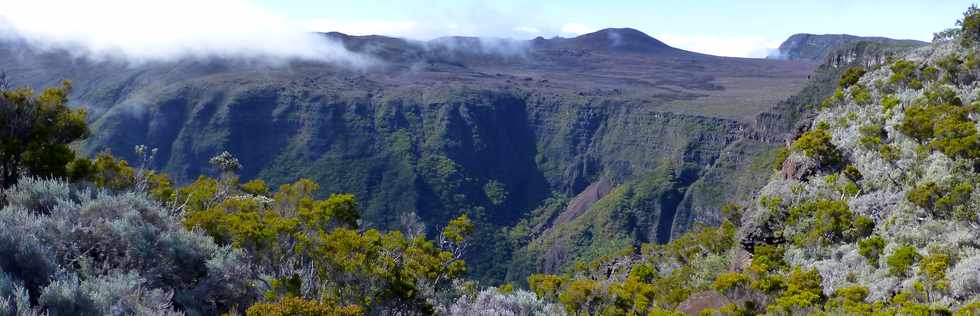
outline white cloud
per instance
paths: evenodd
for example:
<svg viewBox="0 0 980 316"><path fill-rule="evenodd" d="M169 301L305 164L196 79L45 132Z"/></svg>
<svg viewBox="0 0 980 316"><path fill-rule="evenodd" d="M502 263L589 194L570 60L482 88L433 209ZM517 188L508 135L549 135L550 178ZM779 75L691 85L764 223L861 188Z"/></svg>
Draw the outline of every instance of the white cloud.
<svg viewBox="0 0 980 316"><path fill-rule="evenodd" d="M76 1L36 0L0 0L0 19L6 20L8 34L15 33L34 44L58 47L85 47L92 56L121 55L137 60L156 60L187 56L212 56L297 58L332 61L362 65L366 59L345 50L338 44L327 41L320 36L308 32L302 25L275 14L247 0L210 0L206 1L188 0L152 1L144 0L98 0ZM5 32L0 23L0 35Z"/></svg>
<svg viewBox="0 0 980 316"><path fill-rule="evenodd" d="M580 35L596 31L595 29L580 23L566 23L561 28L561 32L566 34L575 35Z"/></svg>
<svg viewBox="0 0 980 316"><path fill-rule="evenodd" d="M516 31L531 34L540 34L541 30L535 27L525 26L518 26L513 28L514 31Z"/></svg>
<svg viewBox="0 0 980 316"><path fill-rule="evenodd" d="M417 21L411 20L372 20L340 21L332 19L313 19L299 22L306 30L317 32L338 32L350 35L381 35L397 37L417 38L429 32L423 24Z"/></svg>
<svg viewBox="0 0 980 316"><path fill-rule="evenodd" d="M732 36L724 37L720 36L692 35L655 34L654 37L674 47L691 51L708 54L721 56L740 57L750 57L757 58L766 57L771 50L777 47L781 43L782 39L775 39L759 36Z"/></svg>

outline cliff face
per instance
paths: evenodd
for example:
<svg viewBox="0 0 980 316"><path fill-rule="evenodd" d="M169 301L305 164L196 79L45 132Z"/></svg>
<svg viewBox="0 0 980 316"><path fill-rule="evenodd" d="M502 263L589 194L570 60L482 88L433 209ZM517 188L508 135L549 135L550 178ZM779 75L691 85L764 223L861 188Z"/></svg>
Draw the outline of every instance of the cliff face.
<svg viewBox="0 0 980 316"><path fill-rule="evenodd" d="M481 223L469 263L477 277L499 280L509 273L515 280L532 271L561 269L576 260L617 250L609 247L667 240L697 223L716 224L721 203L744 196L762 184L759 175L772 151L783 143L778 129L762 130L753 118L802 88L815 63L714 57L677 50L633 30L617 28L573 39L536 40L517 43L518 54L502 54L476 38L450 38L424 43L377 37L353 37L340 34L324 35L342 41L350 50L374 56L383 62L370 69L351 69L331 64L295 61L272 64L218 58L132 64L117 60L96 60L11 44L0 47L0 65L17 84L41 87L65 78L75 81L75 99L89 109L94 136L80 146L87 154L105 150L131 160L133 146L143 144L160 149L154 165L183 182L209 171L206 160L223 149L234 153L244 165L243 179L262 178L276 184L307 176L320 183L322 193L349 192L358 195L367 227L400 228L404 216L414 213L434 232L457 213L468 212ZM568 201L598 182L607 189L586 207L560 217Z"/></svg>
<svg viewBox="0 0 980 316"><path fill-rule="evenodd" d="M899 46L905 46L914 47L927 45L929 43L913 40L900 40L878 37L865 37L842 34L826 34L822 35L802 33L792 35L780 45L776 53L768 57L772 59L802 60L823 61L833 51L843 45L858 42L870 42L892 47Z"/></svg>

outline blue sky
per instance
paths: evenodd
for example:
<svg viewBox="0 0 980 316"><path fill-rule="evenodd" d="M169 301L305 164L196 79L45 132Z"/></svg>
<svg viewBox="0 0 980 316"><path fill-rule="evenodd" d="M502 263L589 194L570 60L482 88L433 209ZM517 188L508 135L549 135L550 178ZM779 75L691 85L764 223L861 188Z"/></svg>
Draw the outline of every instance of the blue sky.
<svg viewBox="0 0 980 316"><path fill-rule="evenodd" d="M355 34L379 34L425 39L447 35L466 35L520 38L567 36L608 27L633 27L681 48L722 55L759 56L793 33L843 33L929 40L933 32L949 27L971 2L946 0L926 1L711 1L518 1L412 0L386 1L258 0L259 5L293 20L302 21L310 28L323 31L332 30Z"/></svg>

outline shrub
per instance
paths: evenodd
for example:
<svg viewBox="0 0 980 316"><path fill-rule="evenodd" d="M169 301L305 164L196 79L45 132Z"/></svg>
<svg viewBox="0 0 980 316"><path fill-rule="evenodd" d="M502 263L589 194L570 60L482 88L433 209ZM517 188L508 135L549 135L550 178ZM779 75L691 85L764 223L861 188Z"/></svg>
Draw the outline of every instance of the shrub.
<svg viewBox="0 0 980 316"><path fill-rule="evenodd" d="M712 288L718 292L723 294L731 300L735 300L740 296L742 291L748 286L751 280L747 275L736 272L727 272L719 275L712 284Z"/></svg>
<svg viewBox="0 0 980 316"><path fill-rule="evenodd" d="M449 309L448 314L456 316L473 315L523 315L532 316L563 315L564 311L559 307L553 304L547 303L536 297L534 293L521 290L516 290L509 293L505 293L495 288L489 288L481 291L474 297L466 296L460 297Z"/></svg>
<svg viewBox="0 0 980 316"><path fill-rule="evenodd" d="M833 298L826 304L825 311L830 314L863 315L870 315L872 310L871 304L866 303L865 300L870 293L869 289L860 285L851 285L846 287L842 287L835 290Z"/></svg>
<svg viewBox="0 0 980 316"><path fill-rule="evenodd" d="M870 125L865 125L859 128L859 132L862 136L859 140L860 144L867 149L872 150L877 149L882 145L883 139L887 138L887 134L884 128L879 125L875 124L868 124Z"/></svg>
<svg viewBox="0 0 980 316"><path fill-rule="evenodd" d="M952 294L958 297L971 297L980 294L980 256L976 255L959 260L949 273L949 278L951 281L951 289Z"/></svg>
<svg viewBox="0 0 980 316"><path fill-rule="evenodd" d="M914 62L906 60L898 60L890 67L892 74L889 79L889 83L903 85L915 89L921 88L921 82L918 81L916 70L917 66Z"/></svg>
<svg viewBox="0 0 980 316"><path fill-rule="evenodd" d="M849 164L844 168L843 173L849 180L853 181L857 181L862 180L863 176L859 170L853 165Z"/></svg>
<svg viewBox="0 0 980 316"><path fill-rule="evenodd" d="M884 160L889 162L893 162L897 161L900 157L901 151L897 146L890 144L886 144L879 147L879 152Z"/></svg>
<svg viewBox="0 0 980 316"><path fill-rule="evenodd" d="M804 232L795 237L799 245L811 242L816 242L822 245L826 245L843 241L851 241L869 234L873 226L873 221L851 212L846 201L838 200L816 200L805 202L790 209L787 223L791 225L805 224L799 230Z"/></svg>
<svg viewBox="0 0 980 316"><path fill-rule="evenodd" d="M935 200L934 216L935 215L941 218L950 218L957 214L956 209L964 207L967 204L974 189L972 185L968 182L961 182L952 185L952 187L941 197ZM967 217L965 220L969 220Z"/></svg>
<svg viewBox="0 0 980 316"><path fill-rule="evenodd" d="M867 87L862 85L858 84L853 87L851 92L853 100L856 104L861 105L866 105L871 103L872 99L870 92Z"/></svg>
<svg viewBox="0 0 980 316"><path fill-rule="evenodd" d="M970 220L967 211L962 210L969 201L973 191L973 186L968 182L955 182L951 184L947 184L944 188L933 182L929 182L915 187L907 193L907 200L915 205L930 211L932 215L941 218L955 218L963 220Z"/></svg>
<svg viewBox="0 0 980 316"><path fill-rule="evenodd" d="M158 289L146 289L146 280L133 273L121 273L102 276L91 279L81 280L74 274L62 275L44 289L38 300L39 306L51 314L56 315L104 315L108 314L131 315L183 315L172 309L171 293Z"/></svg>
<svg viewBox="0 0 980 316"><path fill-rule="evenodd" d="M861 76L863 76L866 72L865 68L856 66L849 68L843 73L839 82L839 87L845 89L857 83Z"/></svg>
<svg viewBox="0 0 980 316"><path fill-rule="evenodd" d="M932 182L928 182L924 184L916 186L907 193L906 197L908 201L915 205L928 210L931 210L936 200L940 196L938 184Z"/></svg>
<svg viewBox="0 0 980 316"><path fill-rule="evenodd" d="M948 254L940 252L936 252L923 257L920 265L922 274L924 274L932 287L939 290L944 290L948 288L948 280L946 280L946 270L948 269L950 262L950 258Z"/></svg>
<svg viewBox="0 0 980 316"><path fill-rule="evenodd" d="M864 239L858 242L859 255L860 254L865 257L872 266L877 267L879 259L885 248L886 242L881 236L875 235Z"/></svg>
<svg viewBox="0 0 980 316"><path fill-rule="evenodd" d="M914 265L923 257L916 251L915 247L909 246L903 246L896 249L886 260L886 264L888 265L890 274L894 276L907 276L909 271L913 265Z"/></svg>
<svg viewBox="0 0 980 316"><path fill-rule="evenodd" d="M598 312L604 297L599 291L601 286L595 280L581 279L576 279L569 282L569 283L559 296L558 300L564 305L569 314L576 315L585 314L590 315Z"/></svg>
<svg viewBox="0 0 980 316"><path fill-rule="evenodd" d="M241 275L227 275L228 271L218 271L210 262L231 250L218 247L205 235L185 230L175 214L145 195L130 193L122 194L79 192L53 180L24 179L8 192L13 197L0 212L0 252L14 256L0 256L0 269L28 285L28 290L34 300L42 296L56 308L67 310L102 310L106 304L97 300L105 297L131 300L126 291L155 301L165 292L168 304L178 303L184 310L210 314L231 308L235 305L215 305L227 303L249 304L257 295L248 287L226 289L234 285L242 285L243 281L231 282L221 277L252 279L246 263L234 262L235 267L247 270ZM38 192L61 192L52 194L61 198L54 202L39 200ZM115 293L99 294L115 286L120 286ZM69 270L57 274L57 267Z"/></svg>
<svg viewBox="0 0 980 316"><path fill-rule="evenodd" d="M793 145L794 150L802 151L807 156L816 159L823 165L836 165L842 162L843 158L841 153L831 142L831 134L824 128L817 128L803 134Z"/></svg>
<svg viewBox="0 0 980 316"><path fill-rule="evenodd" d="M362 315L363 311L361 307L354 305L341 307L327 303L295 297L285 297L274 303L265 303L253 305L246 310L246 315L251 316L316 316L320 315L341 316L349 316Z"/></svg>
<svg viewBox="0 0 980 316"><path fill-rule="evenodd" d="M957 25L960 26L960 42L962 46L967 47L973 46L980 38L980 9L976 5L972 5L963 13L964 17L960 20L957 21Z"/></svg>
<svg viewBox="0 0 980 316"><path fill-rule="evenodd" d="M961 68L963 61L958 53L952 53L942 58L937 61L937 66L945 72L942 78L943 81L955 84L960 82L959 77L961 73Z"/></svg>
<svg viewBox="0 0 980 316"><path fill-rule="evenodd" d="M897 97L893 95L887 95L889 96L885 96L882 100L882 104L883 108L886 113L890 113L896 106L900 104L900 99Z"/></svg>
<svg viewBox="0 0 980 316"><path fill-rule="evenodd" d="M818 271L814 269L810 270L803 270L797 267L785 278L786 290L769 306L770 311L780 311L792 314L803 314L809 311L818 310L825 299L821 285L822 279Z"/></svg>
<svg viewBox="0 0 980 316"><path fill-rule="evenodd" d="M976 301L965 305L959 308L955 314L955 316L980 316L980 301Z"/></svg>
<svg viewBox="0 0 980 316"><path fill-rule="evenodd" d="M538 274L532 274L528 279L529 288L540 298L548 300L556 300L558 295L565 280L561 277L556 275Z"/></svg>
<svg viewBox="0 0 980 316"><path fill-rule="evenodd" d="M787 263L784 260L784 248L774 245L764 245L755 246L750 268L757 273L761 274L783 270L788 267Z"/></svg>

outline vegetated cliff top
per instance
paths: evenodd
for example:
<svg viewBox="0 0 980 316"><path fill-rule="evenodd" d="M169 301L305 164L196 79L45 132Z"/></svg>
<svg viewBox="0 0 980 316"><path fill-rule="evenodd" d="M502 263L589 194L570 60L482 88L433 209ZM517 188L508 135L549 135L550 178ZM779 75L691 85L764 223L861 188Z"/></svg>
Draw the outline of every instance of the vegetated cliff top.
<svg viewBox="0 0 980 316"><path fill-rule="evenodd" d="M742 242L747 250L763 245L783 247L787 264L807 269L814 268L820 273L824 295L831 296L839 289L856 284L870 289L868 301L888 301L897 293L928 291L929 295L916 299L921 303L953 308L976 299L980 293L980 256L978 211L980 200L976 187L980 178L980 144L977 137L977 112L980 107L980 91L976 84L980 69L977 63L978 54L973 44L963 45L958 41L945 40L888 59L885 64L867 69L853 69L846 72L837 92L823 104L811 126L791 147L781 169L758 195L742 234Z"/></svg>
<svg viewBox="0 0 980 316"><path fill-rule="evenodd" d="M929 44L923 41L902 39L894 39L882 37L868 37L843 34L819 34L799 33L791 36L780 45L777 51L766 58L772 59L803 60L822 61L835 48L844 44L863 41L886 44L890 46L923 46Z"/></svg>

